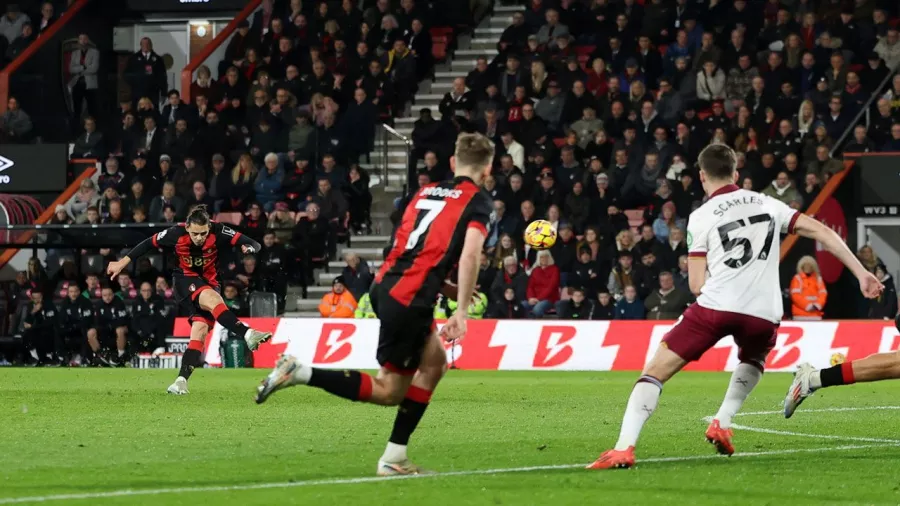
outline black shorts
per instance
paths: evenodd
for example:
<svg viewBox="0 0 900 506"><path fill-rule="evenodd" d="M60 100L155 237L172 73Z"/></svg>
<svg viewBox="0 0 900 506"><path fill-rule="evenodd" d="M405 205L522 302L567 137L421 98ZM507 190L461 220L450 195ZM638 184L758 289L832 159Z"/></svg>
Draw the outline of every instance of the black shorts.
<svg viewBox="0 0 900 506"><path fill-rule="evenodd" d="M393 372L405 375L412 375L418 369L426 342L435 329L432 308L406 307L391 297L387 291L376 283L371 289L370 296L373 309L380 321L379 339L376 358L381 366Z"/></svg>
<svg viewBox="0 0 900 506"><path fill-rule="evenodd" d="M97 328L98 340L102 347L115 347L117 342L117 330L118 326L99 325Z"/></svg>
<svg viewBox="0 0 900 506"><path fill-rule="evenodd" d="M191 325L197 321L205 323L211 328L215 325L215 319L211 312L202 309L197 301L198 296L206 289L212 289L218 292L218 288L210 285L207 281L200 277L176 276L174 279L174 294L177 302L182 309L182 312L188 316L188 321Z"/></svg>

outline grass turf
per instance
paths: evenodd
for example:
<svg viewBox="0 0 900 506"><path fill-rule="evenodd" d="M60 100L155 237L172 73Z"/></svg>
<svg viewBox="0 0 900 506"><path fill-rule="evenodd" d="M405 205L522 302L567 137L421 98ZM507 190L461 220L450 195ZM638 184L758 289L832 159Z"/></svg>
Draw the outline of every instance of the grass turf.
<svg viewBox="0 0 900 506"><path fill-rule="evenodd" d="M308 480L371 477L389 432L395 410L342 401L315 389L296 388L280 392L260 407L252 403L253 388L266 371L201 370L193 376L190 396L176 397L164 393L175 371L58 369L2 369L0 381L0 505L16 498L133 490L230 486L293 482L289 487L61 499L53 503L87 505L140 504L193 505L314 504L551 504L558 505L610 502L637 504L897 504L900 500L900 446L860 438L900 439L896 431L900 410L869 410L873 406L899 405L900 382L860 385L819 392L789 421L777 414L741 416L736 423L760 429L808 434L804 436L736 430L737 452L810 452L663 462L640 462L640 458L707 456L714 451L703 439L704 417L715 414L728 380L728 374L684 373L668 384L656 413L643 432L636 468L628 471L591 472L578 468L473 475L463 474L403 480L307 484ZM452 371L439 389L412 442L411 457L423 467L445 472L588 463L615 442L624 405L636 373L529 373ZM779 410L790 375L766 374L744 411ZM858 411L811 411L837 407L863 408ZM847 444L868 448L834 450Z"/></svg>

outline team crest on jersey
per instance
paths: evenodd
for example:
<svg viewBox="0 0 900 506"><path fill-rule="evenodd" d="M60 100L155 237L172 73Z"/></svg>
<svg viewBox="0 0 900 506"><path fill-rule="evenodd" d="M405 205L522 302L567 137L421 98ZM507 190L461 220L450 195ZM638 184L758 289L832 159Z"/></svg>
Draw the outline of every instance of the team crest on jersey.
<svg viewBox="0 0 900 506"><path fill-rule="evenodd" d="M195 284L191 284L189 287L189 291L192 292L196 291L196 287Z"/></svg>
<svg viewBox="0 0 900 506"><path fill-rule="evenodd" d="M686 243L688 248L690 248L692 244L693 240L692 234L689 230L686 235Z"/></svg>

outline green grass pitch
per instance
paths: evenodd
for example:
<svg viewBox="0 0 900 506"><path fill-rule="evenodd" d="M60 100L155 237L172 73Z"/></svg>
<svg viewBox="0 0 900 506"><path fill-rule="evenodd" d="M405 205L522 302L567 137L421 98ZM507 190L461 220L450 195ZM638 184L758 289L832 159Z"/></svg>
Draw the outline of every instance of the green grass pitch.
<svg viewBox="0 0 900 506"><path fill-rule="evenodd" d="M625 471L588 471L580 468L614 443L625 402L637 373L526 373L451 371L438 391L409 448L416 463L444 474L408 479L373 479L376 464L389 434L395 410L346 402L314 389L300 387L280 392L260 407L252 402L253 389L267 370L198 370L191 381L191 395L179 397L164 394L175 371L60 369L0 369L0 504L28 504L127 505L160 504L170 505L391 504L577 505L598 504L896 504L900 503L900 408L900 381L858 385L819 392L789 421L778 413L790 375L767 374L744 409L751 414L737 418L735 442L740 456L719 458L704 440L705 417L715 413L728 382L729 374L685 373L666 385L658 410L645 429L638 450L638 467Z"/></svg>

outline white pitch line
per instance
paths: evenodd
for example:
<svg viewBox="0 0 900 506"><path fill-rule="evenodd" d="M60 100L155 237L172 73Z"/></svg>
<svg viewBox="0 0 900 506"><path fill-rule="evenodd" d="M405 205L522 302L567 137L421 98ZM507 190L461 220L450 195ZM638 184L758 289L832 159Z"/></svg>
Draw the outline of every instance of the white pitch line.
<svg viewBox="0 0 900 506"><path fill-rule="evenodd" d="M93 499L171 494L225 492L283 488L292 488L318 486L359 484L416 479L503 474L583 468L586 464L568 464L475 470L453 471L443 473L416 475L381 477L365 477L334 479L323 479L224 486L206 486L133 490L129 489L106 492L6 498L0 499L0 505L7 504L35 503L57 501ZM870 444L868 445L847 445L822 448L792 449L739 453L734 454L732 458L773 456L803 453L817 453L875 448L884 448L884 444ZM641 459L638 464L697 461L727 458L720 455L697 455L693 456L664 457ZM890 446L900 446L899 443Z"/></svg>
<svg viewBox="0 0 900 506"><path fill-rule="evenodd" d="M836 412L872 411L883 410L900 410L900 406L873 406L871 407L839 407L831 408L809 409L803 409L796 412L798 413L813 413ZM775 410L771 411L762 411L738 413L736 415L737 417L744 416L753 416L766 415L783 414L783 410Z"/></svg>
<svg viewBox="0 0 900 506"><path fill-rule="evenodd" d="M567 464L474 470L454 471L432 474L382 477L368 477L325 479L250 484L226 486L204 486L134 490L130 489L106 492L23 497L0 498L0 505L75 500L187 493L204 493L335 485L374 483L380 482L430 478L503 474L583 468L587 464ZM882 439L799 433L758 428L740 425L732 425L736 429L786 436L806 437L833 440L846 440L866 442L875 442L881 444L849 445L822 448L790 449L756 452L735 453L731 458L769 456L876 448L883 448L885 444L889 446L900 446L900 440ZM694 461L699 461L726 458L719 455L697 455L691 456L647 458L639 460L639 464ZM808 413L885 410L899 410L900 406L874 406L868 407L828 408L803 410ZM783 413L782 411L760 411L756 412L737 413L737 416L770 415ZM708 422L713 417L704 417L703 420Z"/></svg>

